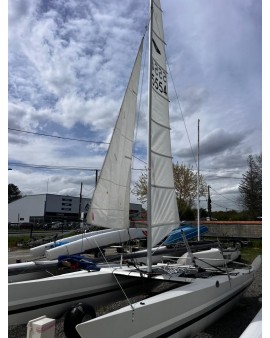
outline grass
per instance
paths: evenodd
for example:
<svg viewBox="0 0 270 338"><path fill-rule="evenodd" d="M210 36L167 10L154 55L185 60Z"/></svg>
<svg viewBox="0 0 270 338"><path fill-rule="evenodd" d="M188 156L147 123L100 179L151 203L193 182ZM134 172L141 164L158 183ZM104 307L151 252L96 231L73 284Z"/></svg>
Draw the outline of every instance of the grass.
<svg viewBox="0 0 270 338"><path fill-rule="evenodd" d="M31 240L30 236L30 232L26 232L24 235L16 236L9 236L8 239L8 248L11 249L15 249L18 247L17 243L22 243L25 248L27 247L27 243L30 242L35 239L36 240L44 238L51 238L51 240L53 236L52 235L48 236L48 235L45 231L44 234L39 235L33 234L33 238ZM72 233L65 234L59 233L59 235L58 239L62 238L69 237L76 234L78 234L74 232L75 233L71 232Z"/></svg>
<svg viewBox="0 0 270 338"><path fill-rule="evenodd" d="M243 263L250 264L258 255L262 255L262 241L260 240L252 240L249 245L241 248L241 260Z"/></svg>
<svg viewBox="0 0 270 338"><path fill-rule="evenodd" d="M28 242L30 238L28 237L30 236L18 236L15 237L11 236L13 237L8 237L8 248L12 248L17 247L17 243L24 243Z"/></svg>
<svg viewBox="0 0 270 338"><path fill-rule="evenodd" d="M259 255L262 255L262 240L252 240L247 246L243 246L241 249L241 262L248 264L251 264L254 259ZM14 249L18 248L17 243L21 243L26 245L23 247L27 247L26 244L31 240L29 234L28 235L20 236L9 236L8 239L8 248L10 249ZM42 236L35 236L36 239L44 237L44 235ZM71 235L69 234L65 236L63 237L68 237Z"/></svg>

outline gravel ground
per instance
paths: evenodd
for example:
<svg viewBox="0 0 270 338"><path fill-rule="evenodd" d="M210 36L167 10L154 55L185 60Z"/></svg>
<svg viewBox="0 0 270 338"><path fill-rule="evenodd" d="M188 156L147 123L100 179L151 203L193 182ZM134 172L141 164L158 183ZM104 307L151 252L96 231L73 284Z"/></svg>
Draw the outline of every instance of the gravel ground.
<svg viewBox="0 0 270 338"><path fill-rule="evenodd" d="M245 329L255 316L262 306L262 269L260 268L255 275L255 279L251 285L246 291L239 303L229 312L218 321L209 327L202 332L193 337L196 338L239 338ZM8 338L26 338L27 334L27 329L26 325L8 326ZM65 338L65 335L63 331L63 320L56 320L56 331L55 338ZM15 256L20 258L24 261L26 257L24 255L24 250L21 252L14 253L9 251L9 263L15 263ZM97 315L103 310L101 309L96 309ZM117 307L120 304L114 304L113 308ZM132 301L138 301L135 297Z"/></svg>

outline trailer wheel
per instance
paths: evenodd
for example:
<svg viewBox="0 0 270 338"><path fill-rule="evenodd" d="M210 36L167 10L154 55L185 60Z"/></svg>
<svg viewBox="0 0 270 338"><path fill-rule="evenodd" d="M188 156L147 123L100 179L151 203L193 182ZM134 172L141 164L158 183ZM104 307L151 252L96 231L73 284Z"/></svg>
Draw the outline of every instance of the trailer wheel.
<svg viewBox="0 0 270 338"><path fill-rule="evenodd" d="M85 321L87 321L96 317L96 315L95 311L93 307L85 303L78 303L66 312L64 319L64 332L66 337L69 338L80 338L80 336L76 330L76 325L77 325Z"/></svg>

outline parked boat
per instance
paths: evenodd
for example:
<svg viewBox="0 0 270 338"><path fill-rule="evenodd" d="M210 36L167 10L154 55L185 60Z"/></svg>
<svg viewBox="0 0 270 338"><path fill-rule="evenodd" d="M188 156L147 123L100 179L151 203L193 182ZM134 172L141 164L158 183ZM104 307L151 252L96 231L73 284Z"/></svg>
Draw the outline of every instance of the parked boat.
<svg viewBox="0 0 270 338"><path fill-rule="evenodd" d="M45 315L51 318L57 318L62 316L66 311L79 302L84 302L93 305L106 304L121 298L122 294L117 281L114 277L113 268L103 268L98 271L86 271L84 270L63 275L55 276L34 280L11 283L8 286L8 321L9 325L26 324L29 320ZM125 280L119 280L128 293L129 288L136 287L137 281L130 279L129 281Z"/></svg>
<svg viewBox="0 0 270 338"><path fill-rule="evenodd" d="M115 270L114 275L130 278L137 278L138 283L151 280L158 282L160 287L166 286L154 296L145 295L145 299L130 304L115 311L110 311L103 315L77 324L76 330L81 338L98 337L116 337L120 338L133 337L189 337L202 330L220 317L234 305L253 281L254 275L261 263L260 255L254 260L251 266L239 269L203 268L177 264L161 264L153 265L151 254L155 241L152 242L152 230L161 228L164 232L165 225L172 226L179 224L179 220L172 169L170 140L169 107L164 35L160 0L151 0L150 5L149 40L149 104L148 173L148 196L147 200L148 234L147 244L148 248L147 263L145 267L129 267ZM99 222L102 223L102 212L98 213L98 204L93 212L98 214Z"/></svg>
<svg viewBox="0 0 270 338"><path fill-rule="evenodd" d="M61 239L47 243L30 248L30 253L34 258L39 257L44 257L45 255L45 251L53 248L65 245L69 243L70 243L83 240L83 239L92 237L98 235L107 233L112 231L112 229L103 229L105 230L93 231L89 232L71 236ZM76 254L82 252L80 248Z"/></svg>
<svg viewBox="0 0 270 338"><path fill-rule="evenodd" d="M101 270L97 272L83 271L76 272L39 279L9 283L8 288L8 303L9 325L24 323L40 315L46 315L54 318L63 313L78 301L86 300L91 301L95 300L100 302L100 304L110 298L110 294L119 293L118 281L114 277L113 270ZM120 185L121 196L116 199L111 194L110 187L104 187L108 192L106 199L102 193L99 197L100 202L104 204L106 219L102 227L111 229L110 236L114 236L118 232L118 238L113 243L124 240L119 234L125 233L125 241L129 230L136 230L145 237L142 229L128 229L129 223L129 195L125 192L130 184L131 158L133 134L135 126L135 118L136 102L139 80L142 50L142 43L141 44L135 62L119 114L109 149L115 152L111 160L111 151L109 151L104 162L117 161L116 165L122 169L121 173L113 170L106 171L107 166L105 165L101 173L96 190L100 191L98 187L104 183L106 185L106 174L113 177L108 177L108 181L113 187ZM98 243L98 239L92 239L107 234L107 232L95 236L83 238L80 242L81 253L83 250L82 245L86 249L86 243L90 241L94 243L96 248L103 243ZM61 251L54 258L64 254L71 254L71 252ZM92 206L95 207L95 196L92 200ZM106 237L107 240L111 241L111 237ZM118 132L122 129L122 133ZM125 227L121 226L125 223ZM49 257L53 260L53 256ZM116 205L113 205L113 200Z"/></svg>
<svg viewBox="0 0 270 338"><path fill-rule="evenodd" d="M225 249L215 248L210 248L212 249L196 252L191 256L189 252L184 253L177 261L177 263L184 265L196 264L197 266L202 268L217 267L223 266L224 268L228 264L236 260L240 255L240 250L236 248L229 248Z"/></svg>
<svg viewBox="0 0 270 338"><path fill-rule="evenodd" d="M197 237L198 231L200 232L200 235L204 234L208 232L208 228L204 225L200 225L198 229L196 226L196 228L190 225L182 225L182 226L172 231L165 240L163 244L167 246L176 245L180 242L183 242L182 230L183 231L187 240L193 239L193 238Z"/></svg>
<svg viewBox="0 0 270 338"><path fill-rule="evenodd" d="M151 13L149 42L150 50L149 91L150 95L149 118L151 122L151 134L149 134L149 157L148 161L149 181L148 196L147 261L145 266L113 264L107 268L102 267L99 271L81 271L37 280L9 283L9 324L20 324L44 314L55 319L66 313L64 326L68 326L67 335L74 338L103 337L186 337L199 332L216 320L234 305L253 281L254 275L261 263L261 256L257 257L251 265L237 269L210 269L187 265L162 263L153 264L153 248L174 229L180 225L172 169L172 158L170 141L169 108L165 48L160 0L151 1ZM135 109L141 61L142 48L141 44L103 166L87 217L89 223L113 229L130 231L128 214L133 131L135 120ZM126 299L126 306L98 317L95 307L118 299ZM129 301L132 295L140 295L140 302ZM92 319L85 321L86 316Z"/></svg>
<svg viewBox="0 0 270 338"><path fill-rule="evenodd" d="M46 249L45 253L45 257L49 260L57 259L61 255L71 255L86 252L84 251L100 248L107 247L114 244L121 243L136 239L146 238L147 234L147 229L141 228L131 228L127 229L112 230L107 232L84 238L71 242L49 249Z"/></svg>
<svg viewBox="0 0 270 338"><path fill-rule="evenodd" d="M92 206L88 214L88 218L91 222L104 227L108 227L112 230L96 234L91 234L91 238L84 236L79 241L79 251L82 252L90 248L86 243L92 243L94 247L102 247L111 243L119 243L139 236L126 235L138 232L143 238L147 235L144 229L129 228L129 193L132 147L133 132L135 120L135 111L141 60L142 48L141 44L122 105L110 145L92 202ZM8 286L9 297L8 302L9 325L25 323L41 314L53 317L61 315L79 301L104 304L115 294L121 295L118 283L113 274L113 269L103 268L98 271L79 271L38 279L32 276L34 272L26 269L37 268L48 263L46 271L38 271L39 275L44 272L48 273L49 266L55 268L54 264L59 264L53 258L63 254L71 254L71 247L64 243L59 242L53 250L64 247L64 251L58 251L55 256L47 256L53 261L51 265L48 260L41 263L29 262L11 267L13 271L20 269L20 274L14 274ZM160 232L157 228L155 242L159 241L171 231L173 227L168 227L165 231ZM99 221L99 208L95 207L100 203L102 205L104 218L101 225ZM31 251L37 256L42 255L46 245ZM101 194L102 186L107 192L107 199ZM118 170L111 170L110 161L115 164ZM121 191L121 196L113 196L115 190ZM29 274L26 281L22 269ZM123 281L123 285L129 286L131 281ZM71 245L77 244L77 238L69 244ZM179 225L179 221L172 226L174 227ZM116 205L111 205L114 200ZM116 266L113 262L109 265ZM119 260L116 265L120 266ZM114 188L119 185L119 189ZM104 238L106 242L101 242ZM75 253L79 253L76 248ZM121 168L121 173L118 172Z"/></svg>

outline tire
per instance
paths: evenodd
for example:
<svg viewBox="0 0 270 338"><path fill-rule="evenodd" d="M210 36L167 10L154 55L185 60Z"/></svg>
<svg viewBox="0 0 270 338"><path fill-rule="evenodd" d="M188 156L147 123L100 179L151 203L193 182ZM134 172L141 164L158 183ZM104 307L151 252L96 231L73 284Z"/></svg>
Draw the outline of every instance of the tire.
<svg viewBox="0 0 270 338"><path fill-rule="evenodd" d="M85 321L87 321L96 317L96 315L95 311L93 307L85 303L78 303L69 310L66 312L64 320L64 332L66 337L69 338L80 338L80 336L76 330L76 325L77 325Z"/></svg>

